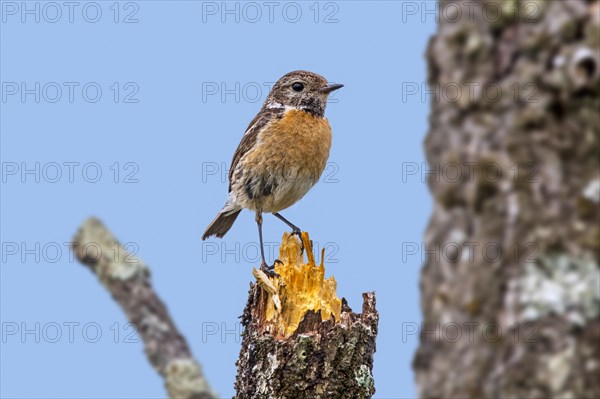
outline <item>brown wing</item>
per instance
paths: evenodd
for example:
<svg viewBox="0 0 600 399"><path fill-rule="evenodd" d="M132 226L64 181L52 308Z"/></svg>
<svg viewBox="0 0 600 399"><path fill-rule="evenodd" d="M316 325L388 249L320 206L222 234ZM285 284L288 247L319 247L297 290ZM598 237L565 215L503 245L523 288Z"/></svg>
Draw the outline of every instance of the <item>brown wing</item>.
<svg viewBox="0 0 600 399"><path fill-rule="evenodd" d="M232 160L229 172L229 191L231 191L232 178L235 168L240 160L255 144L257 140L259 132L271 121L282 118L284 110L279 108L268 109L270 108L265 108L260 111L250 123L235 152Z"/></svg>

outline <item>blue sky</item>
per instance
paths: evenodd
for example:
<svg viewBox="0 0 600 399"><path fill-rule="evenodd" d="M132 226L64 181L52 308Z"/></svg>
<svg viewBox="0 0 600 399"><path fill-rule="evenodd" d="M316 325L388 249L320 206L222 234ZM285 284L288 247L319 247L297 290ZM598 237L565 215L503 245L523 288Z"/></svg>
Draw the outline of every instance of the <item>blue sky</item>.
<svg viewBox="0 0 600 399"><path fill-rule="evenodd" d="M334 131L329 165L320 181L304 199L282 214L309 233L317 247L326 249L326 270L338 280L338 295L346 297L352 309L361 310L361 292L376 290L380 324L375 363L376 398L415 397L411 363L418 341L411 328L420 321L418 282L422 256L410 245L420 245L432 206L423 177L423 140L427 129L428 103L419 95L407 95L407 88L421 87L426 79L425 48L436 23L422 2L367 1L267 3L158 1L75 3L74 8L47 6L44 2L1 2L1 145L2 171L1 214L2 253L0 305L2 326L1 391L2 397L165 397L163 382L147 362L141 343L120 309L90 272L72 259L65 245L84 219L94 214L151 267L154 285L215 389L224 397L231 397L240 342L238 318L245 305L252 267L260 264L254 215L245 210L225 239L202 242L200 236L226 199L229 161L248 123L258 111L273 82L291 70L308 69L345 85L332 99L326 113ZM271 261L286 225L267 214L263 231Z"/></svg>

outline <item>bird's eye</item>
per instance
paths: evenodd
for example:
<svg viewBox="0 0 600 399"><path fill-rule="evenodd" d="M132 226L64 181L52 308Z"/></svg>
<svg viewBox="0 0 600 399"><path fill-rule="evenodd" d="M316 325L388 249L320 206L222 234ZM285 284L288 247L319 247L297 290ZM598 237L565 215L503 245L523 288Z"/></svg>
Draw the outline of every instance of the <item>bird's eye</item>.
<svg viewBox="0 0 600 399"><path fill-rule="evenodd" d="M304 86L303 84L299 82L296 82L291 85L292 89L297 92L301 92L304 88Z"/></svg>

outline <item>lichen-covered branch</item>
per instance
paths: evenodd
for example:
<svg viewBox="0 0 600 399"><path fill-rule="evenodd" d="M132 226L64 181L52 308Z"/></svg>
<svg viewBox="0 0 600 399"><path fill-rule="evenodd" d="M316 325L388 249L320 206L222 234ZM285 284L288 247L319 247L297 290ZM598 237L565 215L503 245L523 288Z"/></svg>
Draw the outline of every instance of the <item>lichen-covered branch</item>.
<svg viewBox="0 0 600 399"><path fill-rule="evenodd" d="M414 363L421 398L599 398L600 392L600 296L598 289L600 257L600 38L600 2L596 0L504 0L458 1L439 1L440 19L437 33L428 48L429 85L436 94L431 96L430 130L425 142L429 168L440 172L430 177L429 183L435 204L425 243L429 253L422 274L423 338ZM460 95L446 94L448 89L460 88Z"/></svg>
<svg viewBox="0 0 600 399"><path fill-rule="evenodd" d="M294 236L284 235L280 250L281 264L276 265L275 270L279 277L270 278L257 270L253 271L258 283L251 285L247 304L242 317L242 322L245 328L240 355L237 365L238 372L235 384L237 399L253 399L276 398L284 399L369 398L374 394L374 381L372 376L373 358L378 325L378 314L375 308L375 293L364 293L362 314L353 313L344 299L338 299L335 292L336 284L333 277L325 278L323 261L320 266L315 264L310 241L307 234L303 233L302 239L309 262L304 263L300 241Z"/></svg>
<svg viewBox="0 0 600 399"><path fill-rule="evenodd" d="M212 391L203 375L199 364L194 359L184 338L178 331L168 313L166 306L159 298L151 285L150 272L144 262L128 252L97 218L87 219L73 238L72 248L78 260L90 268L98 277L100 281L122 308L128 318L135 326L145 345L145 351L150 362L165 380L165 384L170 398L187 399L215 399L216 395Z"/></svg>

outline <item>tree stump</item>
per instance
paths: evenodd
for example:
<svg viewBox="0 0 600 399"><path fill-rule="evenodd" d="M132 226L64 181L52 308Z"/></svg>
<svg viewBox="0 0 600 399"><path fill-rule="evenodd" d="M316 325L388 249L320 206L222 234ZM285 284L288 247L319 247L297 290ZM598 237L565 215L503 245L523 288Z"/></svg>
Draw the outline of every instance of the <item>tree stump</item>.
<svg viewBox="0 0 600 399"><path fill-rule="evenodd" d="M295 236L285 233L280 248L280 260L275 267L275 272L280 276L268 277L260 270L253 270L257 283L250 286L248 301L242 317L242 323L245 328L240 355L237 364L238 372L235 383L236 399L267 398L311 399L326 398L370 398L375 392L372 370L378 323L378 314L375 308L375 296L373 292L363 294L362 314L353 313L345 300L337 298L335 278L324 278L325 270L321 256L321 265L316 265L308 233L302 233L302 241ZM303 259L303 248L307 255L307 263Z"/></svg>

